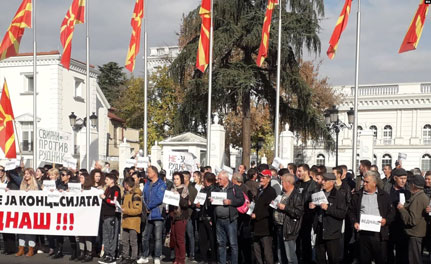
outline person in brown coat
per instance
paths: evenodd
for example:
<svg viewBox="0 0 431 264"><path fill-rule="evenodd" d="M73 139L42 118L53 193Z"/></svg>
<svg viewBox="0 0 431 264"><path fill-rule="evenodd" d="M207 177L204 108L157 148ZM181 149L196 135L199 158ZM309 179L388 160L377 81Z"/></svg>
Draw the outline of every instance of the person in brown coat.
<svg viewBox="0 0 431 264"><path fill-rule="evenodd" d="M138 245L137 234L140 233L141 218L142 208L142 193L139 186L135 186L135 180L131 177L129 177L124 180L124 184L125 194L123 203L121 207L122 211L122 230L123 228L122 237L122 260L118 263L135 263L138 257ZM131 247L131 255L129 249Z"/></svg>

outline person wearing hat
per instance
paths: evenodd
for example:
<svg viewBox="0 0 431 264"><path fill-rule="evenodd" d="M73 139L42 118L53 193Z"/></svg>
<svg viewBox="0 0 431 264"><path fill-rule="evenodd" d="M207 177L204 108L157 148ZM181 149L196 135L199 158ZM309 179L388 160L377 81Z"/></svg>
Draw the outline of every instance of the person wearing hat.
<svg viewBox="0 0 431 264"><path fill-rule="evenodd" d="M405 205L399 203L397 207L401 215L401 218L405 225L405 231L408 236L408 255L409 263L422 263L421 248L422 250L422 240L426 233L426 222L424 216L426 213L426 209L429 204L430 200L423 190L425 183L425 179L420 175L414 175L411 181L410 188L412 195Z"/></svg>
<svg viewBox="0 0 431 264"><path fill-rule="evenodd" d="M316 254L316 263L327 263L326 256L328 256L328 263L335 264L340 263L341 259L339 252L340 242L342 235L341 231L343 222L347 212L348 206L346 202L346 195L344 189L338 189L334 188L336 177L333 173L323 173L322 190L327 199L328 203L322 203L317 205L311 202L309 204L309 208L313 210L314 216L313 228L316 234L315 250Z"/></svg>

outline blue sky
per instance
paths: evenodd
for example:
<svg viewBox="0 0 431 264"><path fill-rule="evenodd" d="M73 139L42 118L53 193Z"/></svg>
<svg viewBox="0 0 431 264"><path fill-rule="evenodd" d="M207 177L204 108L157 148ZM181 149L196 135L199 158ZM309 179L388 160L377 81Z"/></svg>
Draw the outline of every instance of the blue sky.
<svg viewBox="0 0 431 264"><path fill-rule="evenodd" d="M370 1L362 0L362 18L360 84L403 82L413 82L430 81L430 71L431 53L427 47L431 47L431 12L427 17L422 37L417 50L398 55L398 50L405 34L417 8L419 0L380 0ZM130 19L134 5L134 0L88 0L90 4L91 63L101 65L109 61L115 61L122 65L124 64L131 32ZM305 53L305 59L311 59L322 62L320 69L320 77L329 77L329 82L334 85L344 85L353 84L354 78L355 54L355 41L357 2L354 0L348 26L341 39L335 59L331 61L326 56L329 39L339 14L344 4L344 0L327 0L325 4L325 16L322 20L322 29L320 35L322 46L321 55ZM195 8L200 4L200 0L148 0L147 10L149 46L164 45L177 45L177 35L182 15ZM38 51L61 50L59 38L59 28L71 0L37 0ZM2 38L12 18L22 0L2 1L2 7L0 11L0 34ZM72 57L81 60L85 60L85 25L77 25L73 41ZM32 30L27 30L22 41L21 52L27 52L32 50ZM142 59L138 59L134 75L141 75L143 67ZM140 58L144 55L141 49Z"/></svg>

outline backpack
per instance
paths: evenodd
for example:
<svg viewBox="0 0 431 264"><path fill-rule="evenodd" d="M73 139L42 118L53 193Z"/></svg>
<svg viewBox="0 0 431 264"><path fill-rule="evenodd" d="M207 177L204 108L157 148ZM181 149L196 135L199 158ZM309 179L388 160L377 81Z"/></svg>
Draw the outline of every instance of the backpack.
<svg viewBox="0 0 431 264"><path fill-rule="evenodd" d="M239 207L237 207L237 211L242 214L248 213L247 212L249 208L250 202L250 201L248 197L245 193L241 191L244 197L244 201L245 200L243 205ZM235 192L235 188L233 188L234 195L236 195Z"/></svg>

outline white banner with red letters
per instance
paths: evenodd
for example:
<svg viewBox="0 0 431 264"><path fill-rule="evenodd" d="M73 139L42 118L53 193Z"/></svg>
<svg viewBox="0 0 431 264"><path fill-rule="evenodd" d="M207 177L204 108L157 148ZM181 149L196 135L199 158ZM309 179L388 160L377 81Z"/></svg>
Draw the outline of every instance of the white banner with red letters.
<svg viewBox="0 0 431 264"><path fill-rule="evenodd" d="M102 201L97 192L93 190L83 191L79 193L74 192L29 191L10 191L0 190L0 233L28 234L43 235L78 236L97 236ZM56 199L50 199L49 195L56 194Z"/></svg>

